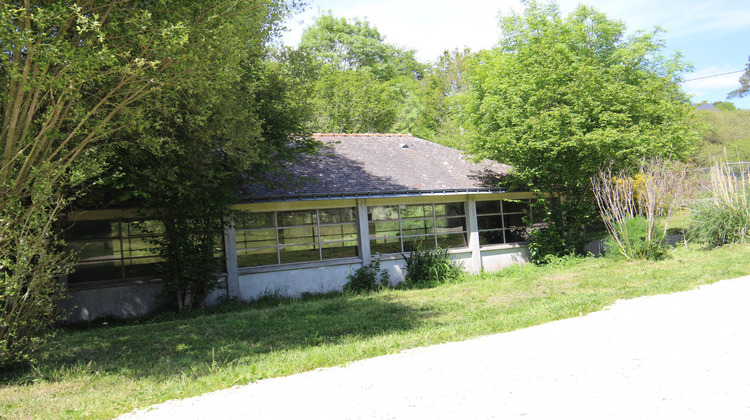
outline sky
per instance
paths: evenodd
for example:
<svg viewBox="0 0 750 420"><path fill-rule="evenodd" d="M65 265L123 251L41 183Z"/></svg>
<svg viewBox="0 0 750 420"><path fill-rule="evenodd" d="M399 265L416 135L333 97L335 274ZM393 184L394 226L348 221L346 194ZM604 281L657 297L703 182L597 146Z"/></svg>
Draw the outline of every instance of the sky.
<svg viewBox="0 0 750 420"><path fill-rule="evenodd" d="M664 51L670 54L679 51L687 62L693 64L693 71L684 75L683 91L691 95L693 102L725 101L727 93L739 87L738 80L748 61L750 54L750 0L557 0L561 10L565 16L581 2L607 14L608 19L624 21L630 33L640 30L651 31L657 26L667 31L661 35L666 43ZM475 51L491 48L499 38L498 16L514 11L520 12L524 9L519 0L308 0L307 10L290 18L286 23L288 30L281 42L294 47L299 42L303 29L313 23L316 17L330 10L335 17L366 19L379 30L387 42L398 46L416 50L418 59L423 62L433 61L445 50L468 47ZM750 109L750 96L731 100L739 108Z"/></svg>

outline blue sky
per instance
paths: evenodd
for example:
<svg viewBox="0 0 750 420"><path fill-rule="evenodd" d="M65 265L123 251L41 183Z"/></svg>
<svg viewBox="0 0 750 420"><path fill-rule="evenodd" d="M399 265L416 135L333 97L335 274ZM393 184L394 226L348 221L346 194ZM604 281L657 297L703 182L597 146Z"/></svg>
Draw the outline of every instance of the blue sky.
<svg viewBox="0 0 750 420"><path fill-rule="evenodd" d="M691 95L694 102L725 100L727 93L739 87L738 79L741 73L714 76L743 70L750 55L750 1L744 0L557 0L564 14L570 13L579 3L587 4L605 13L611 19L623 20L629 31L650 30L657 26L667 31L663 36L666 41L665 52L680 51L686 60L694 65L694 71L685 75L683 89ZM417 57L422 61L432 61L446 49L469 47L473 50L491 48L499 38L498 15L512 10L521 11L523 5L517 0L308 0L310 4L304 12L293 17L287 22L288 32L282 41L288 45L296 45L304 28L323 12L331 10L336 17L366 19L377 27L389 43L417 50ZM750 109L750 97L732 100L739 108Z"/></svg>

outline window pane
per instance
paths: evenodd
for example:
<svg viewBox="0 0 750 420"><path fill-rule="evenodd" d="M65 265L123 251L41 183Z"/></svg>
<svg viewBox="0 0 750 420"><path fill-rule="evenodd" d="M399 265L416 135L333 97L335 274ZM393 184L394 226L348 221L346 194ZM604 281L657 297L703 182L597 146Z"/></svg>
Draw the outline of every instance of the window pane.
<svg viewBox="0 0 750 420"><path fill-rule="evenodd" d="M519 213L517 212L523 213L529 211L529 203L525 200L521 202L503 200L503 213Z"/></svg>
<svg viewBox="0 0 750 420"><path fill-rule="evenodd" d="M320 260L320 252L318 248L315 244L305 244L301 245L297 245L280 248L281 264L299 262L316 261Z"/></svg>
<svg viewBox="0 0 750 420"><path fill-rule="evenodd" d="M309 226L307 227L289 228L279 229L278 232L279 244L285 245L286 244L312 244L317 242L317 226Z"/></svg>
<svg viewBox="0 0 750 420"><path fill-rule="evenodd" d="M150 220L145 221L139 221L121 222L123 236L149 236L162 235L164 232L164 226L160 221Z"/></svg>
<svg viewBox="0 0 750 420"><path fill-rule="evenodd" d="M64 230L64 237L67 239L82 239L105 238L110 238L117 237L119 233L118 223L114 221L78 221L73 223Z"/></svg>
<svg viewBox="0 0 750 420"><path fill-rule="evenodd" d="M235 217L235 225L237 229L245 229L268 228L274 227L274 212L256 213L251 213L243 212Z"/></svg>
<svg viewBox="0 0 750 420"><path fill-rule="evenodd" d="M150 259L138 260L131 260L124 268L126 278L149 277L157 277L158 262L154 261L155 259L148 258Z"/></svg>
<svg viewBox="0 0 750 420"><path fill-rule="evenodd" d="M322 250L323 255L323 259L341 258L356 257L358 256L358 249L356 241L348 241L342 242L328 244L324 244Z"/></svg>
<svg viewBox="0 0 750 420"><path fill-rule="evenodd" d="M515 228L506 230L506 239L508 243L519 242L523 242L528 240L529 236L528 231L524 228Z"/></svg>
<svg viewBox="0 0 750 420"><path fill-rule="evenodd" d="M502 216L482 216L477 218L478 220L478 226L480 230L493 229L499 229L503 227L502 222Z"/></svg>
<svg viewBox="0 0 750 420"><path fill-rule="evenodd" d="M439 218L436 220L437 226L437 232L447 233L448 232L462 232L466 231L466 217L452 217L450 218Z"/></svg>
<svg viewBox="0 0 750 420"><path fill-rule="evenodd" d="M432 216L432 205L409 205L407 206L401 206L401 216L403 219L412 218L425 217Z"/></svg>
<svg viewBox="0 0 750 420"><path fill-rule="evenodd" d="M319 211L320 221L321 224L328 223L338 223L355 222L355 208L345 208L343 209L328 209Z"/></svg>
<svg viewBox="0 0 750 420"><path fill-rule="evenodd" d="M402 252L401 247L400 239L396 238L385 238L383 239L371 240L371 254L378 254L376 253L384 254L397 253Z"/></svg>
<svg viewBox="0 0 750 420"><path fill-rule="evenodd" d="M87 262L90 260L120 259L119 248L119 239L101 239L99 240L79 240L73 241L69 239L66 243L66 248L70 251L76 253L81 263ZM117 243L117 252L115 249L115 240Z"/></svg>
<svg viewBox="0 0 750 420"><path fill-rule="evenodd" d="M75 265L75 272L68 274L68 283L71 284L86 282L106 280L113 280L122 279L123 277L122 267L119 261L111 261L107 262L81 263Z"/></svg>
<svg viewBox="0 0 750 420"><path fill-rule="evenodd" d="M259 229L261 230L239 231L236 232L236 242L238 248L252 248L261 247L276 246L276 229Z"/></svg>
<svg viewBox="0 0 750 420"><path fill-rule="evenodd" d="M432 249L436 247L435 237L433 234L428 236L424 236L404 238L403 240L404 244L404 251L409 252L416 249Z"/></svg>
<svg viewBox="0 0 750 420"><path fill-rule="evenodd" d="M429 234L434 232L433 228L434 224L433 219L410 219L402 221L402 233L404 236Z"/></svg>
<svg viewBox="0 0 750 420"><path fill-rule="evenodd" d="M456 248L469 246L465 234L461 233L462 234L441 234L437 235L438 246L442 248Z"/></svg>
<svg viewBox="0 0 750 420"><path fill-rule="evenodd" d="M435 204L435 212L436 216L461 216L465 215L464 203L450 203L446 204Z"/></svg>
<svg viewBox="0 0 750 420"><path fill-rule="evenodd" d="M297 226L310 225L316 223L315 216L315 211L308 210L306 211L297 211L279 212L277 213L278 225L279 227L288 226Z"/></svg>
<svg viewBox="0 0 750 420"><path fill-rule="evenodd" d="M375 221L394 220L398 220L398 206L375 206L373 207L368 207L368 220Z"/></svg>
<svg viewBox="0 0 750 420"><path fill-rule="evenodd" d="M488 214L499 213L501 212L500 205L500 201L477 201L476 204L477 214Z"/></svg>
<svg viewBox="0 0 750 420"><path fill-rule="evenodd" d="M504 215L503 217L505 221L505 226L506 228L515 227L520 227L525 225L523 221L524 214L512 214L510 215Z"/></svg>
<svg viewBox="0 0 750 420"><path fill-rule="evenodd" d="M479 232L480 245L496 244L500 244L504 243L503 232L502 230L496 230L498 231L493 231Z"/></svg>
<svg viewBox="0 0 750 420"><path fill-rule="evenodd" d="M356 228L354 224L346 224L344 225L338 225L320 226L321 241L349 238L354 239L356 238Z"/></svg>
<svg viewBox="0 0 750 420"><path fill-rule="evenodd" d="M248 267L278 264L277 250L275 247L268 249L251 250L245 251L238 251L238 267Z"/></svg>
<svg viewBox="0 0 750 420"><path fill-rule="evenodd" d="M371 237L392 237L399 236L399 221L388 221L386 222L369 222L369 232Z"/></svg>

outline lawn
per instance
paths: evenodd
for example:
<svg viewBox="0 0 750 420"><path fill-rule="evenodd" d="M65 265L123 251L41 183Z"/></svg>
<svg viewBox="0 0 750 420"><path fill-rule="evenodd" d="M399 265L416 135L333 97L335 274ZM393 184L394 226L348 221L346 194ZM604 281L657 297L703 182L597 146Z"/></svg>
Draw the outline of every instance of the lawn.
<svg viewBox="0 0 750 420"><path fill-rule="evenodd" d="M671 252L668 259L657 262L631 262L592 258L560 260L546 267L513 267L491 275L469 276L458 282L428 289L392 290L361 296L322 296L300 301L286 300L249 306L237 304L223 312L189 317L164 317L127 324L63 330L45 350L45 360L24 371L5 375L0 393L0 418L108 418L170 399L184 398L265 378L282 376L422 346L503 332L597 311L620 299L690 289L699 285L750 274L750 246L731 246L710 251L681 247Z"/></svg>

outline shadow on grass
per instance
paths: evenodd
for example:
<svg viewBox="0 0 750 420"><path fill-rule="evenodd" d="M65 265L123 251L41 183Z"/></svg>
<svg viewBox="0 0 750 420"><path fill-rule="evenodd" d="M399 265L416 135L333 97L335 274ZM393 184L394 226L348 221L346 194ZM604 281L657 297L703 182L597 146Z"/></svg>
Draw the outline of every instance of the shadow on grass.
<svg viewBox="0 0 750 420"><path fill-rule="evenodd" d="M260 309L249 308L244 310L164 321L152 321L136 325L121 325L83 330L65 329L49 347L45 359L31 370L5 375L5 383L27 383L38 378L50 381L62 380L66 370L73 371L84 369L88 372L100 372L119 375L130 378L153 377L167 377L180 372L191 372L196 375L208 374L217 363L255 364L265 358L279 359L290 352L301 352L316 347L343 344L350 340L374 337L395 332L412 330L437 313L430 306L410 307L398 302L390 302L388 296L373 295L362 297L334 297L282 304Z"/></svg>

